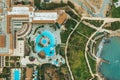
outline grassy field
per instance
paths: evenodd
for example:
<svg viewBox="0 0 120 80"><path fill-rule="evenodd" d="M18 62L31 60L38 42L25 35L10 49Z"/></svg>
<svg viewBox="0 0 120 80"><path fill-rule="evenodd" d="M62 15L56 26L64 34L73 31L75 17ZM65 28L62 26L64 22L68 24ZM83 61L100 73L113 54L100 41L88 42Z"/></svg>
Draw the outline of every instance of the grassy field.
<svg viewBox="0 0 120 80"><path fill-rule="evenodd" d="M87 22L97 27L100 27L103 23L103 21L101 20L84 20Z"/></svg>
<svg viewBox="0 0 120 80"><path fill-rule="evenodd" d="M111 10L111 16L114 18L120 18L120 7L116 8L115 9L115 5L113 4L112 5L110 12ZM114 3L118 1L119 0L113 0L113 3Z"/></svg>
<svg viewBox="0 0 120 80"><path fill-rule="evenodd" d="M105 28L109 30L116 30L120 29L120 21L115 21L117 22L112 22L110 26L106 27Z"/></svg>
<svg viewBox="0 0 120 80"><path fill-rule="evenodd" d="M80 35L76 32L72 35L72 36L69 43L68 52L68 57L69 61L73 74L75 78L75 80L88 80L91 76L88 69L85 59L84 53L85 45L87 41L88 40L84 37ZM75 30L78 31L84 34L89 37L94 31L94 30L88 27L81 23L77 29ZM95 72L95 63L94 61L90 59L90 62L92 66L92 70L93 68Z"/></svg>
<svg viewBox="0 0 120 80"><path fill-rule="evenodd" d="M69 18L65 24L65 28L66 26L67 30L63 32L61 32L61 37L62 43L65 43L67 39L68 36L72 30L70 29L73 28L74 28L76 24L76 22L70 19Z"/></svg>

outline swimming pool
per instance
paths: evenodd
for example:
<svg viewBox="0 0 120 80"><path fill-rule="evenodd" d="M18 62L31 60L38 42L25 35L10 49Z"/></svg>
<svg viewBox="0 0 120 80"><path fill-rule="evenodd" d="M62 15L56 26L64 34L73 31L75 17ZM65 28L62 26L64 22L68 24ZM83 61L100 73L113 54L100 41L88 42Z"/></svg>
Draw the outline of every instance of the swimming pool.
<svg viewBox="0 0 120 80"><path fill-rule="evenodd" d="M104 63L101 64L99 70L100 68L100 71L107 80L120 80L120 37L113 37L109 38L110 42L109 43L105 43L103 46L102 53L101 51L100 57L110 62L110 64Z"/></svg>
<svg viewBox="0 0 120 80"><path fill-rule="evenodd" d="M44 51L45 52L46 56L53 56L55 54L55 45L56 45L56 40L55 40L55 36L53 35L54 34L47 30L44 31L40 34L37 35L36 39L35 39L35 43L36 43L35 50L38 54L40 51ZM41 42L42 44L45 44L48 43L48 46L43 47L39 45L39 43L41 39L43 40ZM47 39L44 38L46 37ZM48 40L47 40L48 39ZM49 41L49 42L48 42Z"/></svg>
<svg viewBox="0 0 120 80"><path fill-rule="evenodd" d="M13 80L20 80L20 70L18 69L14 69L13 74Z"/></svg>

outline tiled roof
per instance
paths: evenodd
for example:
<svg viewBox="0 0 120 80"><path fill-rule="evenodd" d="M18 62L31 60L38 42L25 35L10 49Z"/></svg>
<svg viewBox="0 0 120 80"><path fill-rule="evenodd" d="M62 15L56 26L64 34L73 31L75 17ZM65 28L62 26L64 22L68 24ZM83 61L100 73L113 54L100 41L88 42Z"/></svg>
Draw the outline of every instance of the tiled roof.
<svg viewBox="0 0 120 80"><path fill-rule="evenodd" d="M14 38L13 40L13 34L10 34L10 49L13 50L13 42Z"/></svg>
<svg viewBox="0 0 120 80"><path fill-rule="evenodd" d="M64 22L67 18L67 14L64 12L63 12L59 15L59 19L58 17L57 21L59 24L63 24Z"/></svg>
<svg viewBox="0 0 120 80"><path fill-rule="evenodd" d="M0 14L3 13L3 10L4 9L0 8Z"/></svg>
<svg viewBox="0 0 120 80"><path fill-rule="evenodd" d="M5 47L5 43L6 39L5 41L5 35L0 35L0 48L4 48Z"/></svg>
<svg viewBox="0 0 120 80"><path fill-rule="evenodd" d="M7 15L7 33L11 33L10 24L11 17L12 18L29 18L29 16L27 15Z"/></svg>
<svg viewBox="0 0 120 80"><path fill-rule="evenodd" d="M32 23L45 23L43 24L48 23L55 23L55 21L53 20L33 20Z"/></svg>
<svg viewBox="0 0 120 80"><path fill-rule="evenodd" d="M33 68L31 68L27 67L26 70L26 80L32 80L32 78Z"/></svg>

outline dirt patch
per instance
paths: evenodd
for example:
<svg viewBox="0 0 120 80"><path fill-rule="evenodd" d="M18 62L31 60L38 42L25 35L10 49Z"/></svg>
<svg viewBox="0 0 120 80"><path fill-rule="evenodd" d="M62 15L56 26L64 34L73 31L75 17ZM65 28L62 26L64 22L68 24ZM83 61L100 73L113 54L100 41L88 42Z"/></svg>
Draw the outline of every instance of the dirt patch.
<svg viewBox="0 0 120 80"><path fill-rule="evenodd" d="M83 16L89 16L89 14L80 6L76 4L75 5L75 9L77 13Z"/></svg>
<svg viewBox="0 0 120 80"><path fill-rule="evenodd" d="M94 8L85 0L84 2L83 0L83 4L87 7L93 12L95 13L96 12Z"/></svg>
<svg viewBox="0 0 120 80"><path fill-rule="evenodd" d="M95 6L96 6L96 8L100 9L101 7L101 3L102 5L103 0L89 0L91 3L92 4Z"/></svg>
<svg viewBox="0 0 120 80"><path fill-rule="evenodd" d="M112 26L111 25L111 23L107 23L104 27L104 28Z"/></svg>

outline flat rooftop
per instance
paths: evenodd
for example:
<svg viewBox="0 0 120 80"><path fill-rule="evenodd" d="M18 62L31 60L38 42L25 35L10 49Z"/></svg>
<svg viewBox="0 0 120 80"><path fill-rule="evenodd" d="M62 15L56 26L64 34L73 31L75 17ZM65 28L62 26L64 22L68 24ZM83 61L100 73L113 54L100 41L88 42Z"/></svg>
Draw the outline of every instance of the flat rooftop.
<svg viewBox="0 0 120 80"><path fill-rule="evenodd" d="M9 14L29 14L29 7L27 7L23 6L23 7L16 6L12 8L10 12L7 13Z"/></svg>
<svg viewBox="0 0 120 80"><path fill-rule="evenodd" d="M59 17L58 16L57 12L35 12L34 15L33 20L55 20Z"/></svg>

